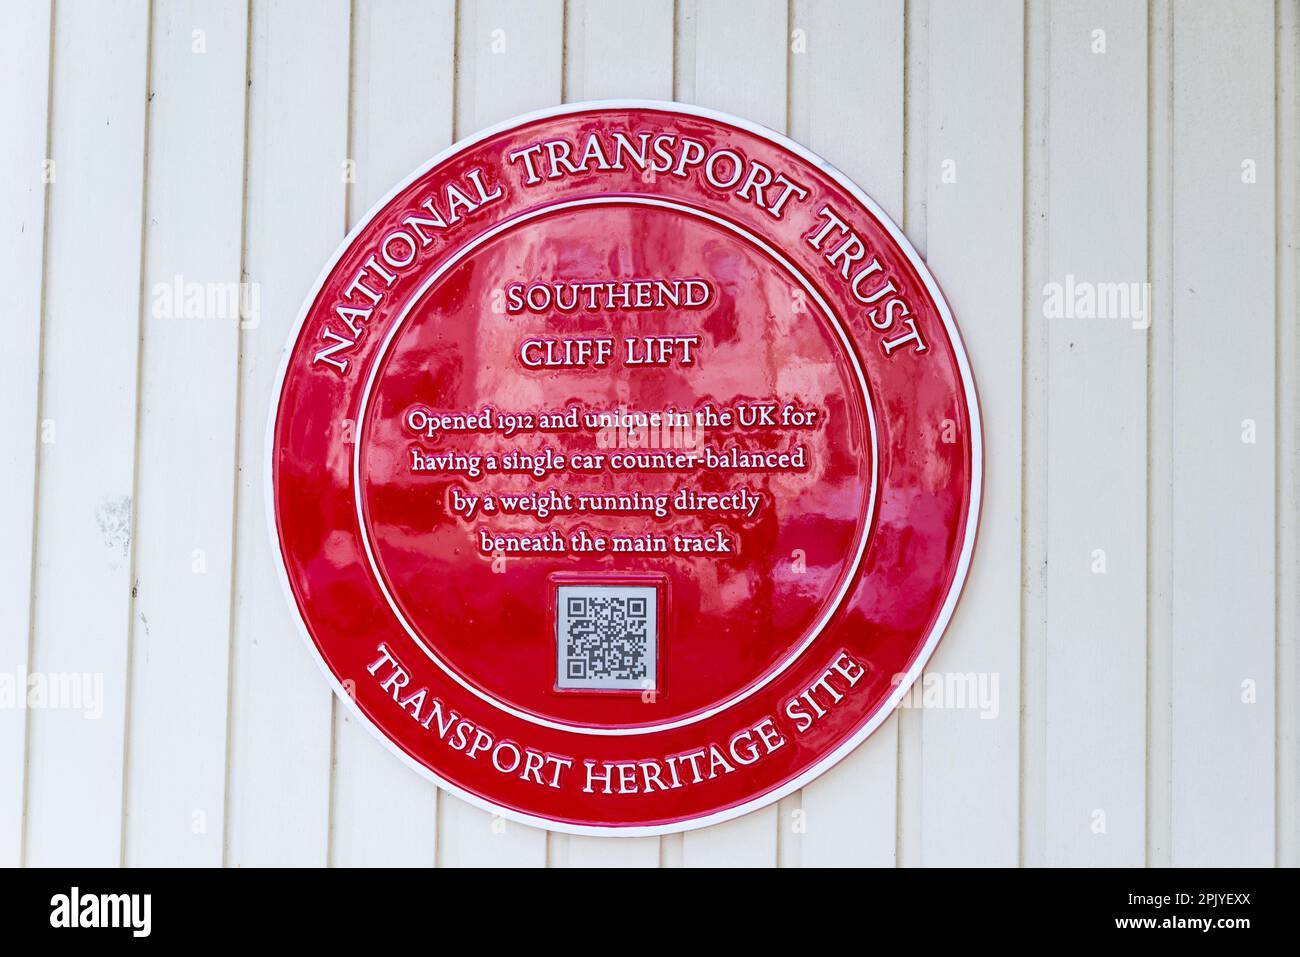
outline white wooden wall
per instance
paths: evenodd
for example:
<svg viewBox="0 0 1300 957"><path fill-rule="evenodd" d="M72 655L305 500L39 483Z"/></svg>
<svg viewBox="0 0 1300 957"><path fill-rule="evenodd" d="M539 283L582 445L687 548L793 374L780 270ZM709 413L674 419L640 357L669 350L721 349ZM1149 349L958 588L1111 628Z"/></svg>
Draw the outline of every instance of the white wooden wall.
<svg viewBox="0 0 1300 957"><path fill-rule="evenodd" d="M103 674L104 714L0 708L0 864L457 864L577 865L1300 864L1300 655L1297 650L1300 194L1300 11L1296 0L986 0L206 0L2 0L0 36L0 671ZM531 108L605 96L674 99L730 111L791 134L844 169L902 225L936 273L957 314L980 389L986 439L986 499L972 577L930 671L997 674L1000 716L984 721L975 710L902 710L841 765L781 804L715 828L655 840L565 837L499 821L441 793L398 763L338 707L291 626L263 529L262 437L276 360L305 291L345 232L390 186L454 139ZM1047 319L1043 288L1067 280L1152 283L1149 330L1122 319ZM155 319L150 290L180 274L188 281L258 283L257 321Z"/></svg>

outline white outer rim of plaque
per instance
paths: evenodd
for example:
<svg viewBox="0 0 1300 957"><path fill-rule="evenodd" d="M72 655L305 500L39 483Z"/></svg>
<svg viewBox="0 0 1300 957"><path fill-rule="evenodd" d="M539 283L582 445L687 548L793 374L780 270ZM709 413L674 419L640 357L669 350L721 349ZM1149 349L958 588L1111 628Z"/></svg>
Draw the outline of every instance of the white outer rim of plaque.
<svg viewBox="0 0 1300 957"><path fill-rule="evenodd" d="M708 212L675 201L643 196L622 195L566 200L526 210L493 226L467 243L428 276L391 323L369 369L358 408L352 458L353 506L371 575L398 623L433 663L461 687L488 704L519 719L543 727L593 736L636 736L671 730L702 722L753 696L790 668L822 633L851 591L866 550L877 499L879 470L879 449L873 401L852 340L823 296L778 250L743 227ZM834 330L851 363L865 410L871 447L871 472L863 525L856 548L833 596L796 645L785 653L776 666L733 695L698 712L657 724L622 726L587 726L531 714L477 687L447 663L434 651L402 612L383 577L374 552L364 506L361 479L362 442L372 393L380 367L408 316L433 285L480 246L518 226L554 213L580 208L619 205L644 206L681 212L727 228L773 259L814 299Z"/></svg>
<svg viewBox="0 0 1300 957"><path fill-rule="evenodd" d="M278 578L301 637L331 688L355 717L398 759L445 791L482 810L522 823L557 832L594 836L640 837L684 832L728 821L773 803L803 787L846 757L889 717L921 673L950 622L968 574L980 516L984 455L978 398L966 351L948 304L924 260L893 220L853 181L825 159L781 133L734 115L685 103L645 99L608 99L569 103L511 117L450 145L393 187L354 226L319 273L307 295L282 350L270 403L263 447L263 484L266 525ZM950 587L934 623L909 668L892 692L859 729L831 752L787 782L746 801L712 813L656 825L616 826L585 825L533 815L488 800L449 782L394 743L364 713L331 670L310 634L297 602L280 547L274 495L274 442L275 426L289 361L313 302L342 255L366 226L396 195L435 166L481 140L535 120L603 109L644 109L699 117L734 126L770 141L821 169L866 208L899 246L921 278L942 319L960 373L969 416L972 453L970 501L962 547Z"/></svg>

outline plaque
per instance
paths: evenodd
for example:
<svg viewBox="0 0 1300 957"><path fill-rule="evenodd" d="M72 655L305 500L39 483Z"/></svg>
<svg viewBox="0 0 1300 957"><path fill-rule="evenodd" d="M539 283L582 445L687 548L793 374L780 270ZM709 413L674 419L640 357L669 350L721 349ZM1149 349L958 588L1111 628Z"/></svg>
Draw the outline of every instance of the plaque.
<svg viewBox="0 0 1300 957"><path fill-rule="evenodd" d="M926 664L951 616L970 561L978 515L982 453L975 390L952 315L926 265L880 208L833 166L787 138L738 118L674 103L616 101L570 105L517 118L459 142L394 189L351 232L308 295L283 355L267 436L267 494L274 548L291 606L311 651L345 704L412 768L470 802L519 821L577 833L643 835L682 830L730 819L793 792L844 756L884 721Z"/></svg>

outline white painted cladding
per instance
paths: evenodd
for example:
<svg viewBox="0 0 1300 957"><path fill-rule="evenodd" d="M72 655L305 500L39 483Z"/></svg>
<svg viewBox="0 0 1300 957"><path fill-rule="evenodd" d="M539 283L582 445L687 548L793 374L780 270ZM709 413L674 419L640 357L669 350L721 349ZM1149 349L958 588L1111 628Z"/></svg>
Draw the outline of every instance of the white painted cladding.
<svg viewBox="0 0 1300 957"><path fill-rule="evenodd" d="M1300 210L1300 0L1025 2L940 0L416 0L4 3L0 45L0 283L6 363L0 391L0 864L642 864L1300 864L1297 557ZM502 821L435 791L338 708L290 623L263 529L262 435L278 354L305 292L351 224L394 184L454 139L527 110L605 96L677 99L735 113L789 134L843 168L901 224L928 261L956 312L980 390L986 448L984 517L972 572L956 616L927 673L935 683L997 691L995 717L985 708L904 708L841 765L776 806L688 835L618 840L557 835ZM98 719L81 707L18 709L11 691L29 670L38 680L102 675ZM206 293L185 319L187 283ZM229 307L246 281L243 320Z"/></svg>

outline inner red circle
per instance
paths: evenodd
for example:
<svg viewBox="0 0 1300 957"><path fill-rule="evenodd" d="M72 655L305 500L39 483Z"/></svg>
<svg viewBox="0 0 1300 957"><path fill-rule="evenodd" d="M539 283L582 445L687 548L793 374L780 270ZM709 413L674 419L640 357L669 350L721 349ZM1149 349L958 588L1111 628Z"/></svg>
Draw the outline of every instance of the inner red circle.
<svg viewBox="0 0 1300 957"><path fill-rule="evenodd" d="M363 426L359 460L362 507L375 562L396 609L440 662L488 697L549 720L606 727L655 725L697 714L741 693L780 666L831 610L868 531L872 452L869 421L857 375L833 326L797 279L763 250L719 224L681 210L629 205L594 205L554 212L507 230L472 251L436 280L413 305L376 371ZM658 680L651 694L562 690L556 687L555 589L557 580L614 581L651 575L660 591ZM806 469L784 472L642 471L480 475L411 469L412 454L489 454L640 455L701 446L804 451ZM415 434L408 416L417 409L433 412L530 416L568 412L695 412L769 405L778 423L785 405L818 411L815 428L728 426L560 431ZM707 494L744 488L761 496L756 515L654 514L453 515L452 491L499 497L535 492L675 494L685 489ZM713 293L707 307L511 312L505 291L513 284L681 278L706 281ZM582 527L592 535L667 538L721 528L737 552L719 557L623 553L501 555L482 550L479 530L536 536L551 528L565 537ZM602 367L527 368L520 360L520 344L529 339L570 339L613 338L613 361ZM622 364L626 337L699 335L691 365L629 366Z"/></svg>

